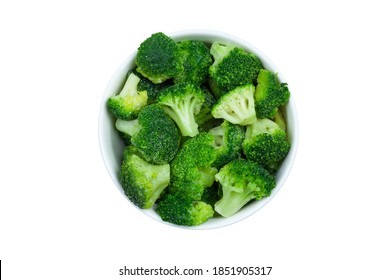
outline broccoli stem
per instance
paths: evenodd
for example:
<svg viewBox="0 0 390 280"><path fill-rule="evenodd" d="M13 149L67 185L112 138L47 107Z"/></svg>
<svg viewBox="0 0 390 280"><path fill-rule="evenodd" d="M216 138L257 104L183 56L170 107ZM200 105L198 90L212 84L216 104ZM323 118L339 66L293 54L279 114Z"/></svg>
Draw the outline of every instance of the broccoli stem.
<svg viewBox="0 0 390 280"><path fill-rule="evenodd" d="M245 205L251 200L255 198L255 194L254 196L253 191L251 188L246 188L244 191L239 193L234 191L228 191L223 193L223 197L218 201L215 204L214 210L224 217L229 217L236 213L237 212Z"/></svg>
<svg viewBox="0 0 390 280"><path fill-rule="evenodd" d="M133 136L141 130L141 125L139 125L138 119L133 120L129 121L118 119L116 120L115 126L117 130L127 134L131 136Z"/></svg>
<svg viewBox="0 0 390 280"><path fill-rule="evenodd" d="M179 128L183 136L188 136L193 137L199 133L197 124L194 117L195 113L196 104L196 99L192 96L181 102L180 100L177 105L173 104L172 106L164 106L166 113L175 121Z"/></svg>
<svg viewBox="0 0 390 280"><path fill-rule="evenodd" d="M275 130L280 129L278 125L274 122L268 119L264 118L265 119L260 119L256 122L247 126L246 135L245 137L248 138L248 139L264 133L272 134Z"/></svg>
<svg viewBox="0 0 390 280"><path fill-rule="evenodd" d="M130 74L126 81L124 86L123 87L123 88L119 94L119 96L124 97L127 95L129 95L133 96L138 95L138 93L137 86L140 80L140 78L134 74Z"/></svg>
<svg viewBox="0 0 390 280"><path fill-rule="evenodd" d="M218 43L214 43L211 48L210 51L210 52L214 59L214 66L215 66L221 62L225 56L226 56L235 48L234 46L222 45Z"/></svg>
<svg viewBox="0 0 390 280"><path fill-rule="evenodd" d="M239 102L229 104L230 108L231 109L227 112L222 114L221 116L225 119L232 123L237 124L238 122L242 125L247 125L252 123L256 120L256 116L254 115L249 115L248 112L249 111L248 100L244 99L246 100L239 100Z"/></svg>
<svg viewBox="0 0 390 280"><path fill-rule="evenodd" d="M149 178L152 183L154 186L154 191L152 195L149 200L151 202L148 206L152 207L154 203L160 196L163 191L167 186L169 184L170 178L170 171L169 166L170 165L167 164L163 165L155 165L154 168L154 174L158 174L158 176Z"/></svg>
<svg viewBox="0 0 390 280"><path fill-rule="evenodd" d="M201 184L205 186L205 187L209 187L214 183L215 179L215 173L216 175L218 171L216 168L208 167L203 168L199 167L198 170L201 175Z"/></svg>
<svg viewBox="0 0 390 280"><path fill-rule="evenodd" d="M224 145L224 129L220 126L216 127L215 127L210 130L209 129L209 133L213 135L214 137L214 141L217 148L222 147L220 146Z"/></svg>

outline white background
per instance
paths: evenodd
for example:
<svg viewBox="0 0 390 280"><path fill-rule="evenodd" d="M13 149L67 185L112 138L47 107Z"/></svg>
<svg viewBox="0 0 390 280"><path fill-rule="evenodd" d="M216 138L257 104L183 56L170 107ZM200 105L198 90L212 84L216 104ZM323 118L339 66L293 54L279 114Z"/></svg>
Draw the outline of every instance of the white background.
<svg viewBox="0 0 390 280"><path fill-rule="evenodd" d="M211 270L213 266L274 266L271 275L263 279L390 279L390 246L389 124L388 104L389 100L390 49L389 34L390 19L386 1L160 1L42 1L0 1L0 144L0 255L3 279L139 279L134 277L119 277L118 270L124 266L202 268ZM100 153L98 139L98 114L104 90L111 76L123 60L136 49L142 40L157 31L169 32L196 28L212 29L233 34L255 45L272 59L288 81L298 109L300 124L299 148L294 167L284 186L272 201L254 215L238 223L221 229L200 231L179 229L156 222L136 209L120 194L106 170ZM245 279L241 277L204 277L198 279ZM193 277L166 277L166 279L197 279Z"/></svg>

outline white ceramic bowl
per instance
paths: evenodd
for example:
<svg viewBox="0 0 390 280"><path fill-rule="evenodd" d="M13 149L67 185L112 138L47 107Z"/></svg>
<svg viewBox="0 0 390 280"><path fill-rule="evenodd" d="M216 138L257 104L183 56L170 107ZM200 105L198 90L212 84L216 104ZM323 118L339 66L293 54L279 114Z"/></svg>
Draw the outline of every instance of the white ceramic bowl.
<svg viewBox="0 0 390 280"><path fill-rule="evenodd" d="M128 200L121 186L118 175L121 164L123 145L114 126L114 118L108 111L106 107L106 102L109 97L118 93L123 85L126 77L127 72L135 66L134 61L136 54L136 49L120 66L114 74L105 90L100 110L99 119L99 138L101 153L107 169L119 191ZM229 225L239 221L255 213L273 198L283 185L288 176L293 165L297 149L298 139L298 122L297 113L292 94L291 92L291 97L285 107L285 112L287 124L287 132L291 146L289 153L278 171L276 175L276 186L273 190L270 196L258 201L251 202L234 215L228 218L214 218L210 219L204 224L194 227L184 227L191 229L211 229ZM276 67L266 55L257 48L249 43L229 34L208 30L185 30L168 34L167 35L177 41L188 39L198 40L210 43L217 41L221 43L237 45L258 56L261 60L264 67L265 68L279 74L278 77L281 82L289 82L284 79L283 75ZM164 223L154 209L140 210L148 216L156 220ZM165 223L174 226L176 226L169 223Z"/></svg>

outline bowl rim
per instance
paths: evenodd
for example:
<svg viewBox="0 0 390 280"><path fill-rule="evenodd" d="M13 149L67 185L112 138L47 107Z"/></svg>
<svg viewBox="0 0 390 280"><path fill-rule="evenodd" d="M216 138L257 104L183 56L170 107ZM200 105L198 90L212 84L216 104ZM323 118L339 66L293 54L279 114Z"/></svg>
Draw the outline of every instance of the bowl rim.
<svg viewBox="0 0 390 280"><path fill-rule="evenodd" d="M106 107L106 102L109 96L117 93L120 89L124 82L125 76L129 70L135 66L134 62L137 50L134 50L119 66L111 77L105 89L100 106L98 122L98 134L99 146L103 161L110 176L116 186L128 202L143 213L152 218L164 224L178 228L195 230L202 229L214 229L228 226L247 218L251 216L265 206L271 200L272 200L282 187L290 174L295 161L298 147L299 133L299 125L298 114L293 95L295 95L289 84L290 96L289 100L284 107L286 111L287 132L291 146L288 154L279 169L276 175L276 187L272 190L271 195L258 201L255 201L246 206L233 216L226 218L221 217L213 218L198 226L181 226L162 221L154 209L141 209L131 202L124 193L118 178L118 170L113 169L113 154L103 147L109 139L105 132L108 129L106 119L111 117L108 113ZM177 41L189 39L194 40L199 40L210 43L216 41L226 44L233 44L243 48L247 51L253 53L259 57L262 62L265 69L268 69L278 74L278 79L282 82L286 82L285 78L269 57L254 45L236 36L224 32L207 29L185 29L165 34Z"/></svg>

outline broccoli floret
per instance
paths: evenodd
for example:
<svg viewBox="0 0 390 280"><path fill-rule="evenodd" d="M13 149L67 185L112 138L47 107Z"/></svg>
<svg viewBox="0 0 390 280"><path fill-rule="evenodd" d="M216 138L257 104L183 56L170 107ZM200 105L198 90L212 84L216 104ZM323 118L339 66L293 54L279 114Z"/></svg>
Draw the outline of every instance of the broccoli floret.
<svg viewBox="0 0 390 280"><path fill-rule="evenodd" d="M210 51L214 59L214 62L209 69L210 79L211 77L210 84L214 94L218 97L227 92L239 86L254 83L259 72L262 67L262 64L258 57L253 54L245 52L244 49L238 47L225 45L216 42L212 44Z"/></svg>
<svg viewBox="0 0 390 280"><path fill-rule="evenodd" d="M134 204L143 209L151 208L163 190L168 186L170 179L170 168L169 164L159 165L154 165L147 162L139 156L135 154L133 148L126 148L124 154L124 159L120 171L120 181L126 195Z"/></svg>
<svg viewBox="0 0 390 280"><path fill-rule="evenodd" d="M207 87L203 86L202 89L204 91L205 97L205 101L202 106L199 113L195 116L195 120L199 126L203 125L206 122L212 119L213 117L211 114L211 110L214 105L215 105L216 101L215 97L213 96Z"/></svg>
<svg viewBox="0 0 390 280"><path fill-rule="evenodd" d="M147 91L138 91L137 87L140 80L135 74L130 74L127 79L124 86L121 91L118 95L112 96L107 100L107 108L116 118L126 120L130 120L135 119L142 108L147 105L147 100L148 98Z"/></svg>
<svg viewBox="0 0 390 280"><path fill-rule="evenodd" d="M174 195L168 194L164 199L157 204L156 211L160 216L162 220L171 223L178 225L189 226L194 226L199 225L205 222L214 215L214 211L212 206L202 201L195 201L183 195L179 194Z"/></svg>
<svg viewBox="0 0 390 280"><path fill-rule="evenodd" d="M231 161L240 157L241 153L241 146L244 139L245 134L243 129L244 128L238 125L235 125L225 120L221 125L210 130L209 133L213 135L217 154L216 159L212 165L218 169L219 169L226 164Z"/></svg>
<svg viewBox="0 0 390 280"><path fill-rule="evenodd" d="M267 118L272 119L275 115L279 107L283 105L289 100L290 94L288 87L286 83L282 83L280 84L277 78L277 75L268 70L261 69L258 76L257 81L258 83L256 87L255 96L254 94L256 113L258 118Z"/></svg>
<svg viewBox="0 0 390 280"><path fill-rule="evenodd" d="M202 106L205 101L205 93L199 86L189 83L180 83L166 88L161 92L156 101L163 107L166 112L175 122L179 128L183 136L188 136L192 137L199 133L197 124L195 118L200 111Z"/></svg>
<svg viewBox="0 0 390 280"><path fill-rule="evenodd" d="M184 71L174 78L174 83L190 82L196 84L201 84L206 81L206 77L208 73L209 68L213 62L209 49L204 42L192 40L186 40L178 43L183 62Z"/></svg>
<svg viewBox="0 0 390 280"><path fill-rule="evenodd" d="M272 190L276 185L274 177L258 164L250 160L238 159L232 161L223 167L215 177L222 187L222 198L216 202L214 210L224 217L230 217L238 211L245 205L252 200L259 200L264 197L269 196Z"/></svg>
<svg viewBox="0 0 390 280"><path fill-rule="evenodd" d="M286 132L282 129L274 122L268 119L258 119L254 124L247 126L245 138L243 144L243 152L248 159L255 161L271 172L275 172L279 164L285 157L288 153L290 146L286 136Z"/></svg>
<svg viewBox="0 0 390 280"><path fill-rule="evenodd" d="M119 120L116 121L116 127L118 130L131 136L131 143L138 148L145 159L147 161L154 164L165 164L170 162L174 157L179 149L180 139L180 134L175 124L160 106L156 104L152 104L143 108L139 114L138 119L129 121Z"/></svg>
<svg viewBox="0 0 390 280"><path fill-rule="evenodd" d="M181 193L193 200L200 200L205 188L210 187L215 181L214 175L219 171L214 167L211 166L216 158L216 151L214 147L214 136L205 132L203 132L185 142L171 163L171 184L169 188L170 193Z"/></svg>
<svg viewBox="0 0 390 280"><path fill-rule="evenodd" d="M256 115L253 96L255 89L254 85L249 84L242 86L238 87L222 96L213 107L211 112L214 118L221 118L226 120L234 124L238 124L244 126L256 122Z"/></svg>
<svg viewBox="0 0 390 280"><path fill-rule="evenodd" d="M159 32L151 35L151 36L141 43L135 58L135 63L137 66L137 71L156 84L161 83L180 74L184 69L179 48L174 40L163 33Z"/></svg>

